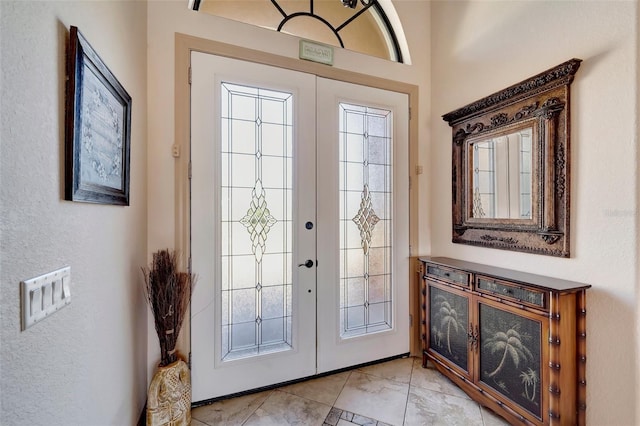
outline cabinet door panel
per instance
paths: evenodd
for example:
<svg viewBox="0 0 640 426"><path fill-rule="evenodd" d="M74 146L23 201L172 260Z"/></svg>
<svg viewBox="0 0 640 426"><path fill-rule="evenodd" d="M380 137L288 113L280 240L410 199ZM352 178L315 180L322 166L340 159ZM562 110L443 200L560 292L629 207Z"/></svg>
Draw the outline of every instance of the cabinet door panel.
<svg viewBox="0 0 640 426"><path fill-rule="evenodd" d="M429 290L428 294L429 316L429 349L462 369L468 376L470 371L467 327L469 327L469 301L468 297L452 290L442 288L427 280Z"/></svg>
<svg viewBox="0 0 640 426"><path fill-rule="evenodd" d="M478 319L480 331L479 360L479 381L494 391L511 400L540 420L543 412L541 391L544 389L542 381L542 362L543 357L542 336L543 332L546 328L542 318L523 316L521 312L516 314L484 302L478 302Z"/></svg>

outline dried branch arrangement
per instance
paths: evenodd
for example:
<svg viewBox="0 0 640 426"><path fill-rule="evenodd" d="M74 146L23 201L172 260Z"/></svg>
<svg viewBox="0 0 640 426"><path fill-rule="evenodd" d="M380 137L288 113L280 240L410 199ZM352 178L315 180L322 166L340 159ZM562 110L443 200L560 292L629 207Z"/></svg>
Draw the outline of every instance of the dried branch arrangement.
<svg viewBox="0 0 640 426"><path fill-rule="evenodd" d="M175 347L181 326L190 301L193 285L196 279L195 274L177 271L177 256L175 251L164 249L153 254L152 263L147 267L142 267L145 283L145 292L154 317L155 326L159 339L161 354L160 366L165 366L177 361L177 356Z"/></svg>

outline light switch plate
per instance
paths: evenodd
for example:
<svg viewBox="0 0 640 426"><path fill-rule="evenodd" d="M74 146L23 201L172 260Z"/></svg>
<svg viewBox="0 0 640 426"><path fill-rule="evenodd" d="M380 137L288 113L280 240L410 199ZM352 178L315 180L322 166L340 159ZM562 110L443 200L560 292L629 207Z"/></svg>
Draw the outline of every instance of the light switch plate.
<svg viewBox="0 0 640 426"><path fill-rule="evenodd" d="M65 267L58 270L30 279L21 282L22 314L22 330L25 330L37 322L42 320L71 302L70 283L70 267Z"/></svg>

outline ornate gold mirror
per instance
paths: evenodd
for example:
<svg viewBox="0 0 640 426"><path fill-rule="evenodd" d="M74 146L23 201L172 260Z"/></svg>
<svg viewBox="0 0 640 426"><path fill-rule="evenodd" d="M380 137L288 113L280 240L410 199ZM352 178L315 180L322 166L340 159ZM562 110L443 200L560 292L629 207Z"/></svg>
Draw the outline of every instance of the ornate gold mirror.
<svg viewBox="0 0 640 426"><path fill-rule="evenodd" d="M569 87L582 60L572 59L553 68L447 114L442 117L453 129L452 184L453 242L564 257L570 256L569 221L570 158L569 145Z"/></svg>

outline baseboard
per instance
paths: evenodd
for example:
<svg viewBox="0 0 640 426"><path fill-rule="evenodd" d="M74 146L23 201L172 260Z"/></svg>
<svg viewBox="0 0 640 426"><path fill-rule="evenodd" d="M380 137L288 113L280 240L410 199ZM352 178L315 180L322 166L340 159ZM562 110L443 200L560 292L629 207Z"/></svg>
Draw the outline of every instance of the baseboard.
<svg viewBox="0 0 640 426"><path fill-rule="evenodd" d="M274 389L281 387L327 376L368 366L386 362L396 359L410 357L410 352L401 354L373 361L351 366L330 371L311 376L275 384L254 389L235 393L223 396L195 402L192 402L192 408L208 405L220 401Z"/></svg>
<svg viewBox="0 0 640 426"><path fill-rule="evenodd" d="M137 426L146 426L146 402L141 413L139 419L137 423Z"/></svg>

